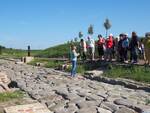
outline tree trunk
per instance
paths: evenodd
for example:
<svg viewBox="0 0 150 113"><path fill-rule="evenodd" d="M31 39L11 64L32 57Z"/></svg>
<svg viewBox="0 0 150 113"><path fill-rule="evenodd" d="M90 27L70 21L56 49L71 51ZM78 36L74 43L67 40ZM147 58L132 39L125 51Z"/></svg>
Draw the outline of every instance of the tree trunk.
<svg viewBox="0 0 150 113"><path fill-rule="evenodd" d="M108 32L107 28L106 31L106 37L107 39Z"/></svg>

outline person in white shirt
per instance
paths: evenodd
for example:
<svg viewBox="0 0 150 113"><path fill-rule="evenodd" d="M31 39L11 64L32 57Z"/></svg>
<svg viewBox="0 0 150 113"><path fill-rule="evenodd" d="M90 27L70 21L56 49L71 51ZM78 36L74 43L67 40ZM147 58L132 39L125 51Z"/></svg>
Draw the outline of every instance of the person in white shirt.
<svg viewBox="0 0 150 113"><path fill-rule="evenodd" d="M94 60L95 48L95 43L94 39L93 39L90 37L88 37L87 46L88 44L88 49L91 61L92 60Z"/></svg>

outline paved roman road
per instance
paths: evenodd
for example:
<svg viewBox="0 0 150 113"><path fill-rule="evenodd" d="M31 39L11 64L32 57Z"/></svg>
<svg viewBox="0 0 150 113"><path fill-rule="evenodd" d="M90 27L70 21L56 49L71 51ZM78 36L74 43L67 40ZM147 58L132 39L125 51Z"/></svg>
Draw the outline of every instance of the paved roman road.
<svg viewBox="0 0 150 113"><path fill-rule="evenodd" d="M0 60L0 71L6 72L6 73L10 78L12 81L16 81L17 83L19 88L20 88L26 92L33 98L46 105L52 112L57 113L150 113L150 107L149 103L150 97L150 92L146 92L142 90L139 90L129 89L119 85L114 85L108 84L101 82L93 81L85 78L79 77L71 79L72 78L67 77L67 73L60 72L53 69L51 69L40 67L36 67L23 64L16 64L13 62L5 60Z"/></svg>

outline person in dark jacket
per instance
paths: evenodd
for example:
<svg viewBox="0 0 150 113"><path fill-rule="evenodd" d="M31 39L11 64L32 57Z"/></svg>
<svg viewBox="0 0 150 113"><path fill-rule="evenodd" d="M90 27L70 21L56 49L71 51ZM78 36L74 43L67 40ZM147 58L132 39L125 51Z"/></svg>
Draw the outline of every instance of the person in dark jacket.
<svg viewBox="0 0 150 113"><path fill-rule="evenodd" d="M118 61L123 62L124 61L123 58L123 49L122 45L123 41L123 34L120 34L119 37L118 48L119 58L120 60Z"/></svg>
<svg viewBox="0 0 150 113"><path fill-rule="evenodd" d="M133 63L137 63L138 61L138 48L139 44L138 37L136 33L137 32L132 32L132 35L131 40L129 45L130 51L130 61Z"/></svg>

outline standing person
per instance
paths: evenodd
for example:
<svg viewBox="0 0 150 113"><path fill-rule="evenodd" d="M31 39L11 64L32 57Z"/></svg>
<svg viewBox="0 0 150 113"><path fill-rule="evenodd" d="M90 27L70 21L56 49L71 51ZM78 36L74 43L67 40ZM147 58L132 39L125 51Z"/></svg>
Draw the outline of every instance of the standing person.
<svg viewBox="0 0 150 113"><path fill-rule="evenodd" d="M93 60L94 60L95 48L95 42L93 38L92 40L92 38L88 36L88 42L87 40L89 54L90 55L90 59Z"/></svg>
<svg viewBox="0 0 150 113"><path fill-rule="evenodd" d="M138 47L139 51L139 57L140 59L144 59L144 39L141 39L139 42L139 49Z"/></svg>
<svg viewBox="0 0 150 113"><path fill-rule="evenodd" d="M98 50L99 58L101 61L104 54L104 49L105 39L101 36L103 35L98 35L98 39L97 44Z"/></svg>
<svg viewBox="0 0 150 113"><path fill-rule="evenodd" d="M118 47L119 59L120 62L123 62L123 49L122 45L123 41L123 34L120 34L119 37Z"/></svg>
<svg viewBox="0 0 150 113"><path fill-rule="evenodd" d="M119 59L119 54L118 47L119 37L116 37L114 41L115 41L114 52L115 50L115 58L117 62Z"/></svg>
<svg viewBox="0 0 150 113"><path fill-rule="evenodd" d="M123 49L123 61L126 63L128 63L128 51L129 45L128 34L124 34L123 37L122 47Z"/></svg>
<svg viewBox="0 0 150 113"><path fill-rule="evenodd" d="M112 60L112 56L113 46L113 36L114 35L110 34L108 39L106 41L106 61L108 58L110 62Z"/></svg>
<svg viewBox="0 0 150 113"><path fill-rule="evenodd" d="M87 49L86 46L87 48L86 43L83 38L82 40L81 38L80 43L80 54L83 61L87 60L86 59L86 55Z"/></svg>
<svg viewBox="0 0 150 113"><path fill-rule="evenodd" d="M72 45L71 46L71 54L70 52L71 58L72 67L71 72L71 77L75 77L76 73L77 62L77 58L79 55L80 54L76 52L76 46Z"/></svg>
<svg viewBox="0 0 150 113"><path fill-rule="evenodd" d="M139 47L138 37L136 33L137 32L132 32L132 35L131 40L129 45L130 49L130 61L133 63L137 63L138 61L138 45Z"/></svg>
<svg viewBox="0 0 150 113"><path fill-rule="evenodd" d="M115 52L115 47L116 45L114 37L111 38L113 38L113 42L112 51L112 58L115 58L116 50Z"/></svg>
<svg viewBox="0 0 150 113"><path fill-rule="evenodd" d="M145 47L144 49L145 53L144 51L144 56L145 64L148 64L149 66L150 62L150 33L149 32L145 34L145 38L143 42L144 43L144 47Z"/></svg>

